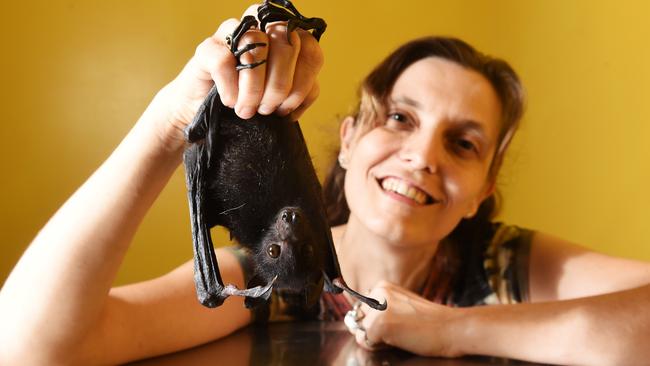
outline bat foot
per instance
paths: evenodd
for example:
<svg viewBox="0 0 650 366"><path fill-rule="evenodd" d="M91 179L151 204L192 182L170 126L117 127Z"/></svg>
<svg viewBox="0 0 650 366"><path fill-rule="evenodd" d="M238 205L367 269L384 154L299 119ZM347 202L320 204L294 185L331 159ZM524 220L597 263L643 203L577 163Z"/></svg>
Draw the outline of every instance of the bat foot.
<svg viewBox="0 0 650 366"><path fill-rule="evenodd" d="M197 289L197 293L199 302L204 306L210 308L214 308L219 306L223 304L228 295L224 294L223 292L219 294L212 293L207 291L201 291Z"/></svg>
<svg viewBox="0 0 650 366"><path fill-rule="evenodd" d="M225 287L224 288L221 293L223 297L232 296L241 296L245 297L245 304L247 308L255 307L268 300L271 294L273 286L277 279L276 275L267 285L263 286L260 285L251 287L244 289L239 289L234 285L230 284ZM259 278L256 276L249 282L249 286L255 282L259 282Z"/></svg>
<svg viewBox="0 0 650 366"><path fill-rule="evenodd" d="M264 286L260 286L260 285L244 289L238 289L235 285L229 284L224 288L223 293L229 296L233 296L258 297L265 297L267 300L270 295L273 286L277 279L276 275L271 282Z"/></svg>
<svg viewBox="0 0 650 366"><path fill-rule="evenodd" d="M340 276L339 277L332 280L332 284L340 289L345 291L358 300L364 303L370 307L374 309L382 311L387 308L387 304L386 300L382 303L373 298L367 297L349 288Z"/></svg>

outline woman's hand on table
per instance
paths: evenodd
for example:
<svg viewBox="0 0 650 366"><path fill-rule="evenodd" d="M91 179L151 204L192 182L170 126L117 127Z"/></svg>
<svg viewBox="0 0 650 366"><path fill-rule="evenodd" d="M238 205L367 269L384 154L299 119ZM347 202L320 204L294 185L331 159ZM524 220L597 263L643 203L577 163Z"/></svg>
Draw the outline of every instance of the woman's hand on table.
<svg viewBox="0 0 650 366"><path fill-rule="evenodd" d="M386 299L388 306L385 311L374 310L364 305L361 308L363 314L358 323L365 331L360 329L352 332L358 345L367 350L376 350L388 346L396 347L423 356L437 356L452 357L461 356L453 351L449 328L451 321L457 314L456 309L431 302L404 288L388 282L381 282L370 291L369 297L380 299Z"/></svg>

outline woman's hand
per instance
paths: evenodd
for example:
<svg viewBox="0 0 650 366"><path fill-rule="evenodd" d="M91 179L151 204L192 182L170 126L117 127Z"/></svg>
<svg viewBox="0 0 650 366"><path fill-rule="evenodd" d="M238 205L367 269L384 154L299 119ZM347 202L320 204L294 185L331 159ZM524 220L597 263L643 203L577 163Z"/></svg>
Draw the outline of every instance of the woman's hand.
<svg viewBox="0 0 650 366"><path fill-rule="evenodd" d="M358 329L352 332L361 347L370 350L379 349L387 345L399 348L423 356L433 356L456 357L461 355L453 350L450 328L452 321L456 315L456 309L431 302L404 288L388 282L380 282L368 295L373 298L386 299L388 306L385 311L377 311L363 305L361 309L365 316L357 322L366 330Z"/></svg>
<svg viewBox="0 0 650 366"><path fill-rule="evenodd" d="M241 55L241 64L247 64L266 59L267 62L255 68L236 71L236 60L226 43L225 38L231 34L240 23L238 19L229 19L222 23L215 34L203 41L197 48L195 54L176 78L162 90L159 96L163 101L160 105L167 109L162 131L165 139L176 146L184 141L183 130L190 123L209 90L215 84L224 105L234 108L238 116L245 119L252 117L255 113L268 114L276 112L282 115L291 114L292 119L297 119L316 98L319 92L316 77L323 63L322 51L316 39L308 32L299 29L289 34L290 44L287 39L285 22L269 23L265 33L258 29L252 29L246 32L239 42L239 48L249 43L261 42L266 43L267 47L258 47ZM243 15L256 15L258 5L252 5Z"/></svg>

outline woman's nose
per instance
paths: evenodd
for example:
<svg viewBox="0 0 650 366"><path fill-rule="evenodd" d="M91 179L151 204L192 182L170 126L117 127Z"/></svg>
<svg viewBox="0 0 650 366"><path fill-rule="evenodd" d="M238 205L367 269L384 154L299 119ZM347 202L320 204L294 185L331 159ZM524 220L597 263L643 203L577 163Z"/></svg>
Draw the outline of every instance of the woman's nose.
<svg viewBox="0 0 650 366"><path fill-rule="evenodd" d="M400 154L400 158L407 163L410 169L414 171L424 171L428 173L436 173L438 166L438 161L440 157L440 153L438 149L441 144L437 142L435 136L421 136L411 136L409 139L405 140Z"/></svg>

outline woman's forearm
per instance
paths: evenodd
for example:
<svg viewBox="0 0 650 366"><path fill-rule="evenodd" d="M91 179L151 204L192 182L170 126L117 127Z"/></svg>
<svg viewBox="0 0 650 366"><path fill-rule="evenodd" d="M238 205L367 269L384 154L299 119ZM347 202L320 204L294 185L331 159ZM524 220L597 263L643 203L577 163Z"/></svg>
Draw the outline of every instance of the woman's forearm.
<svg viewBox="0 0 650 366"><path fill-rule="evenodd" d="M31 349L56 351L64 354L80 342L99 319L110 287L137 228L145 214L180 163L182 143L170 147L166 134L165 100L162 96L164 89L153 101L137 123L113 153L101 166L64 204L37 235L8 278L0 293L0 343L5 352L27 352Z"/></svg>
<svg viewBox="0 0 650 366"><path fill-rule="evenodd" d="M458 309L462 314L454 325L452 344L458 349L453 353L490 355L548 363L573 364L636 364L650 360L650 350L646 347L650 336L650 286L645 286L640 288L598 296L565 301L512 305L503 305Z"/></svg>

